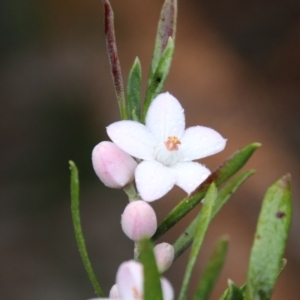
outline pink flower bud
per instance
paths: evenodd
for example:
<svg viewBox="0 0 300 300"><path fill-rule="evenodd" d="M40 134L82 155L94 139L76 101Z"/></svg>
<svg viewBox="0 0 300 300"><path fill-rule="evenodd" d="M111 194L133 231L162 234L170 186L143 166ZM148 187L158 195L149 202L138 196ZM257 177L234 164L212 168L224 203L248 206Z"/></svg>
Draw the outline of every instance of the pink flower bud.
<svg viewBox="0 0 300 300"><path fill-rule="evenodd" d="M159 243L161 244L157 244L154 248L154 252L156 259L157 265L160 272L161 273L162 273L168 269L171 265L174 259L174 250L173 246L167 243Z"/></svg>
<svg viewBox="0 0 300 300"><path fill-rule="evenodd" d="M122 150L112 142L104 141L95 146L92 153L92 161L95 172L101 181L107 186L113 188L121 188L125 186L133 180L135 168L137 167L137 163L132 157Z"/></svg>
<svg viewBox="0 0 300 300"><path fill-rule="evenodd" d="M122 228L124 232L131 240L135 241L139 241L145 237L149 237L149 238L153 236L157 228L157 222L156 215L152 207L147 203L143 201L139 200L138 201L134 201L128 204L124 211L121 221Z"/></svg>

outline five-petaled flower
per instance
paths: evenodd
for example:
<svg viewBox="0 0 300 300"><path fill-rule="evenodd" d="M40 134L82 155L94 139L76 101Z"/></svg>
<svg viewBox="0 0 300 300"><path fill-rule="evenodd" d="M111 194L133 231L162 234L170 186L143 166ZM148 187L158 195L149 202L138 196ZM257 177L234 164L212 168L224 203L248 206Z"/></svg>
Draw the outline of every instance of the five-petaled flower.
<svg viewBox="0 0 300 300"><path fill-rule="evenodd" d="M136 158L143 160L137 167L135 171L135 177L137 188L143 200L150 202L160 198L166 194L175 184L184 190L189 194L201 183L209 176L210 172L207 168L200 164L192 161L212 155L223 150L226 144L226 140L217 132L213 129L201 126L196 126L185 129L185 120L184 111L177 99L168 93L164 93L157 96L151 104L147 113L145 125L138 122L127 120L119 121L112 124L107 127L107 132L112 141L127 153Z"/></svg>
<svg viewBox="0 0 300 300"><path fill-rule="evenodd" d="M110 300L108 299L131 300L144 300L143 289L144 281L143 268L142 264L132 260L130 260L121 264L118 270L116 278L116 284L112 288L110 292L109 298L95 298L89 300L99 300L103 299ZM173 300L174 296L173 288L169 282L166 278L162 277L161 280L161 285L163 297L164 300Z"/></svg>

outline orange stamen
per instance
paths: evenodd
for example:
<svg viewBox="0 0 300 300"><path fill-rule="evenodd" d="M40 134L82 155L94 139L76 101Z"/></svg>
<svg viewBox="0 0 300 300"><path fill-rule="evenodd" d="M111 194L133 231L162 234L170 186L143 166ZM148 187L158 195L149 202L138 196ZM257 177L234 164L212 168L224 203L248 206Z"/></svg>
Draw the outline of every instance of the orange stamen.
<svg viewBox="0 0 300 300"><path fill-rule="evenodd" d="M179 139L175 136L172 136L168 137L167 141L165 141L165 145L168 150L171 151L178 150L178 147L181 143Z"/></svg>

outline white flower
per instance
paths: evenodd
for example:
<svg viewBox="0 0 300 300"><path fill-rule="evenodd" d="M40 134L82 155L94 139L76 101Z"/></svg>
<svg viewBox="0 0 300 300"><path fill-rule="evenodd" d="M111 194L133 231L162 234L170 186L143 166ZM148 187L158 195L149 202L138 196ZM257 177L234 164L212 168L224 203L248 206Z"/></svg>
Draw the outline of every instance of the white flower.
<svg viewBox="0 0 300 300"><path fill-rule="evenodd" d="M226 141L222 136L213 129L201 126L196 126L185 129L185 122L184 111L177 99L168 93L164 93L157 96L150 105L146 118L146 125L137 122L126 120L115 122L107 127L107 132L112 141L116 144L123 150L134 157L144 160L138 166L135 171L135 177L137 188L143 200L150 202L160 198L166 194L176 184L189 194L201 183L207 178L210 172L207 168L196 162L191 161L206 157L222 151L225 147Z"/></svg>
<svg viewBox="0 0 300 300"><path fill-rule="evenodd" d="M89 300L99 300L103 299L110 300L108 299L131 300L143 300L143 285L144 283L143 268L142 264L137 262L133 260L131 260L121 264L118 270L116 278L116 283L111 289L109 298L95 298ZM163 300L174 300L174 295L173 288L167 279L161 277L161 284L163 296Z"/></svg>

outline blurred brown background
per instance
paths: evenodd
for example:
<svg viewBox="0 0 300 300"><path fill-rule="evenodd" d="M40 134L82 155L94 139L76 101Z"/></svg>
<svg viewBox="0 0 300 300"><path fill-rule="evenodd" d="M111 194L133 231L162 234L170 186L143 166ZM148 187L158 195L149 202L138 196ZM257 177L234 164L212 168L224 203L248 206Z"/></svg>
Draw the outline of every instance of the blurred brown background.
<svg viewBox="0 0 300 300"><path fill-rule="evenodd" d="M80 300L94 297L93 290L85 274L74 239L70 213L68 160L73 159L79 166L81 178L82 219L87 245L97 275L107 294L114 281L119 263L132 257L132 243L121 233L120 216L127 202L123 192L105 188L94 174L90 159L93 146L106 138L105 126L119 118L105 47L103 31L103 11L101 1L7 0L0 3L0 53L1 57L0 82L1 103L0 138L0 299L7 300ZM299 235L300 223L299 189L300 167L300 54L300 2L290 0L212 1L180 0L175 54L170 75L165 88L180 100L186 112L187 126L199 124L212 127L229 140L224 152L202 161L212 170L236 150L252 142L261 142L263 146L246 165L250 168L255 168L258 172L238 192L214 221L205 241L194 276L196 282L217 238L228 233L231 239L227 262L212 299L217 299L230 278L241 285L245 280L249 254L262 198L268 186L289 171L293 175L294 217L286 254L288 262L275 290L273 300L300 300L300 239ZM145 84L151 58L158 17L163 1L111 0L115 13L116 33L123 74L125 79L136 55L140 56L143 68L143 88ZM185 193L175 188L166 198L154 204L160 221ZM182 279L187 255L183 255L166 274L177 291ZM173 242L192 216L192 213L163 240Z"/></svg>

